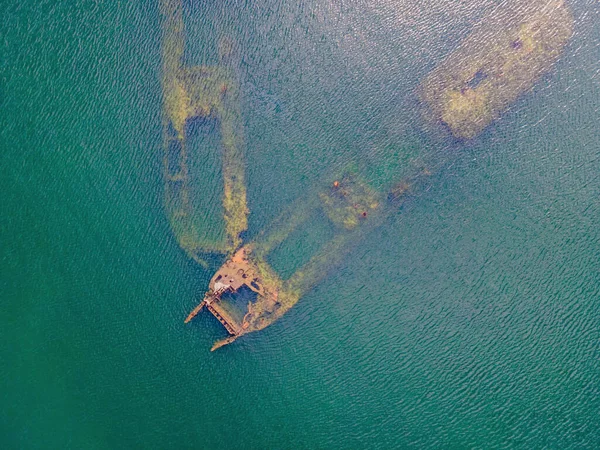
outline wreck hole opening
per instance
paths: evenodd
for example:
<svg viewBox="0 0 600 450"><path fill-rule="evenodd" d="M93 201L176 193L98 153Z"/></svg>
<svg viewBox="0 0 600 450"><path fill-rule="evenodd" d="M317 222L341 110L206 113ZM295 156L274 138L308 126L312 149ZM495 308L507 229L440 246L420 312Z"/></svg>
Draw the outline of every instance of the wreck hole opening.
<svg viewBox="0 0 600 450"><path fill-rule="evenodd" d="M255 304L259 296L247 286L242 286L241 288L233 292L229 291L224 293L221 297L220 306L228 312L238 323L242 323L244 317L247 312L248 304L250 303Z"/></svg>
<svg viewBox="0 0 600 450"><path fill-rule="evenodd" d="M186 125L186 135L188 136L218 133L218 120L211 116L194 116L187 120Z"/></svg>
<svg viewBox="0 0 600 450"><path fill-rule="evenodd" d="M222 200L224 191L222 173L222 154L221 145L222 137L220 131L219 121L213 117L193 117L186 122L186 135L185 150L187 157L187 190L190 219L195 223L198 230L198 240L202 242L214 243L222 246L226 240L225 223L223 212Z"/></svg>
<svg viewBox="0 0 600 450"><path fill-rule="evenodd" d="M335 235L336 226L325 213L321 207L317 207L307 215L306 220L292 232L278 245L267 255L267 261L283 281L289 279L294 273L311 260L312 257L318 254L325 244L329 242Z"/></svg>
<svg viewBox="0 0 600 450"><path fill-rule="evenodd" d="M467 87L470 89L476 89L479 85L480 83L486 79L488 75L482 70L480 68L474 75L467 83Z"/></svg>
<svg viewBox="0 0 600 450"><path fill-rule="evenodd" d="M183 182L182 180L172 180L168 183L168 187L169 205L172 209L183 208L182 193L184 191Z"/></svg>
<svg viewBox="0 0 600 450"><path fill-rule="evenodd" d="M167 137L170 139L177 139L178 134L172 122L170 121L169 120L167 127L166 132L167 130Z"/></svg>

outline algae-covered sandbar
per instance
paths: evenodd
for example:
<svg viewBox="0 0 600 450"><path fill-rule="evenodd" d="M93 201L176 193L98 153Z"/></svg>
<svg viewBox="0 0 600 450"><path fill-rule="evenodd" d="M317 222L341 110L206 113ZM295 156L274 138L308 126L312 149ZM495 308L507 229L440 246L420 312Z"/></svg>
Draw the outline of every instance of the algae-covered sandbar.
<svg viewBox="0 0 600 450"><path fill-rule="evenodd" d="M455 137L469 139L477 135L523 93L530 89L539 77L548 71L558 58L572 33L573 19L568 7L563 0L536 0L522 8L499 17L491 16L483 20L469 36L439 65L431 72L421 85L420 90L421 97L427 105L429 117L446 125Z"/></svg>

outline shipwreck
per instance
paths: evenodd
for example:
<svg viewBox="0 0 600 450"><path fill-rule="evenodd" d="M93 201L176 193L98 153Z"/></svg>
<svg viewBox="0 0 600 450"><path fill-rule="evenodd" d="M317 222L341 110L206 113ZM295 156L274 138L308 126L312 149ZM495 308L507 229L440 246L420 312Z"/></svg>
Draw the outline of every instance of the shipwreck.
<svg viewBox="0 0 600 450"><path fill-rule="evenodd" d="M211 279L205 295L184 321L189 322L204 308L215 316L227 331L228 337L215 343L213 350L230 343L245 334L263 329L273 323L294 306L300 298L343 262L344 256L368 233L372 232L416 194L424 189L440 164L416 164L411 175L395 182L384 192L375 189L355 171L348 170L331 179L329 184L317 188L300 199L250 242L243 242L241 235L247 229L249 212L246 200L244 141L239 99L239 87L231 65L231 43L224 39L219 47L219 63L211 66L187 66L184 61L185 33L182 0L160 0L163 18L162 65L165 207L170 224L180 247L192 258L206 267L205 254L219 254L226 260ZM427 117L446 126L456 138L469 139L475 137L549 69L559 56L572 33L572 15L562 0L536 0L531 4L501 18L487 18L422 83L418 92L427 106ZM191 175L188 162L188 122L199 117L218 123L223 179L222 203L225 231L223 240L208 240L201 232L202 225L193 213L194 200L190 187ZM315 216L333 230L331 238L320 247L304 265L287 277L282 277L268 262L269 254L296 230Z"/></svg>
<svg viewBox="0 0 600 450"><path fill-rule="evenodd" d="M220 64L213 66L186 66L183 61L185 38L182 0L161 0L161 10L163 17L162 60L164 177L165 187L165 208L173 231L180 246L192 258L204 265L203 253L231 253L241 244L240 233L247 229L248 209L246 203L246 189L244 167L243 137L238 95L238 84L228 64L232 44L224 40L219 47ZM221 136L221 153L224 190L222 201L226 232L222 241L209 241L203 237L193 213L193 200L190 190L190 177L187 144L187 125L190 120L199 117L215 121L218 125Z"/></svg>
<svg viewBox="0 0 600 450"><path fill-rule="evenodd" d="M356 174L348 172L318 193L296 203L255 240L242 246L215 274L209 284L209 289L200 303L184 321L189 322L205 307L220 321L229 333L228 337L215 343L213 350L230 343L242 335L263 329L278 319L298 302L300 298L342 262L344 255L356 245L366 233L371 232L384 223L386 218L423 187L431 172L426 169L419 169L414 175L393 186L387 194L377 192ZM299 269L286 279L282 279L267 261L269 253L278 245L287 239L294 230L312 217L316 211L318 217L330 223L335 231L331 239L326 243ZM255 293L253 300L241 305L236 298L244 289Z"/></svg>

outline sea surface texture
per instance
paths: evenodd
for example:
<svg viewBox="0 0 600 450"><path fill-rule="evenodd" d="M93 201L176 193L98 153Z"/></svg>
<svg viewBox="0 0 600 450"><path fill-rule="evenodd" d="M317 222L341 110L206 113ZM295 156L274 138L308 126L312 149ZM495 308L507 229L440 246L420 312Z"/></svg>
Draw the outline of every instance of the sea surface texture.
<svg viewBox="0 0 600 450"><path fill-rule="evenodd" d="M158 1L2 0L0 20L0 449L183 449L600 448L600 5L597 0L567 0L574 18L573 33L557 63L492 124L471 140L460 140L424 119L418 90L422 80L474 30L481 19L520 2L499 0L184 0L186 65L217 64L219 40L228 39L233 48L233 70L239 83L249 214L248 240L255 238L284 210L329 183L349 166L373 187L382 190L420 166L433 169L429 183L369 235L354 243L344 260L277 322L211 354L210 345L227 334L219 322L205 311L186 326L182 321L199 301L222 258L212 257L206 269L188 257L176 242L165 213L163 176L161 60L161 18ZM218 129L202 121L191 124L189 141L195 203L206 236L223 238L222 175ZM332 234L321 217L313 217L272 252L269 261L284 276L292 275Z"/></svg>

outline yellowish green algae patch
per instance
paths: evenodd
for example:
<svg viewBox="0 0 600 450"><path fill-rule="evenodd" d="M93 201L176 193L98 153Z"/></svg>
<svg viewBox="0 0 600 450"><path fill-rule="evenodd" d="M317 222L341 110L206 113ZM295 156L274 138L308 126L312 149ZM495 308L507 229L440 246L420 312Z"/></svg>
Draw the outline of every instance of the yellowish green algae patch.
<svg viewBox="0 0 600 450"><path fill-rule="evenodd" d="M474 137L499 116L523 93L530 89L539 78L551 68L558 58L572 34L573 16L563 0L536 0L502 19L489 17L483 20L458 48L430 73L421 85L420 91L422 98L428 106L428 113L431 119L441 122L447 126L455 137L469 139Z"/></svg>
<svg viewBox="0 0 600 450"><path fill-rule="evenodd" d="M319 196L322 202L324 211L330 220L336 225L350 230L356 227L361 221L368 217L368 214L379 206L379 197L377 193L365 183L356 182L353 175L346 175L339 180L334 181L332 188L320 193Z"/></svg>

